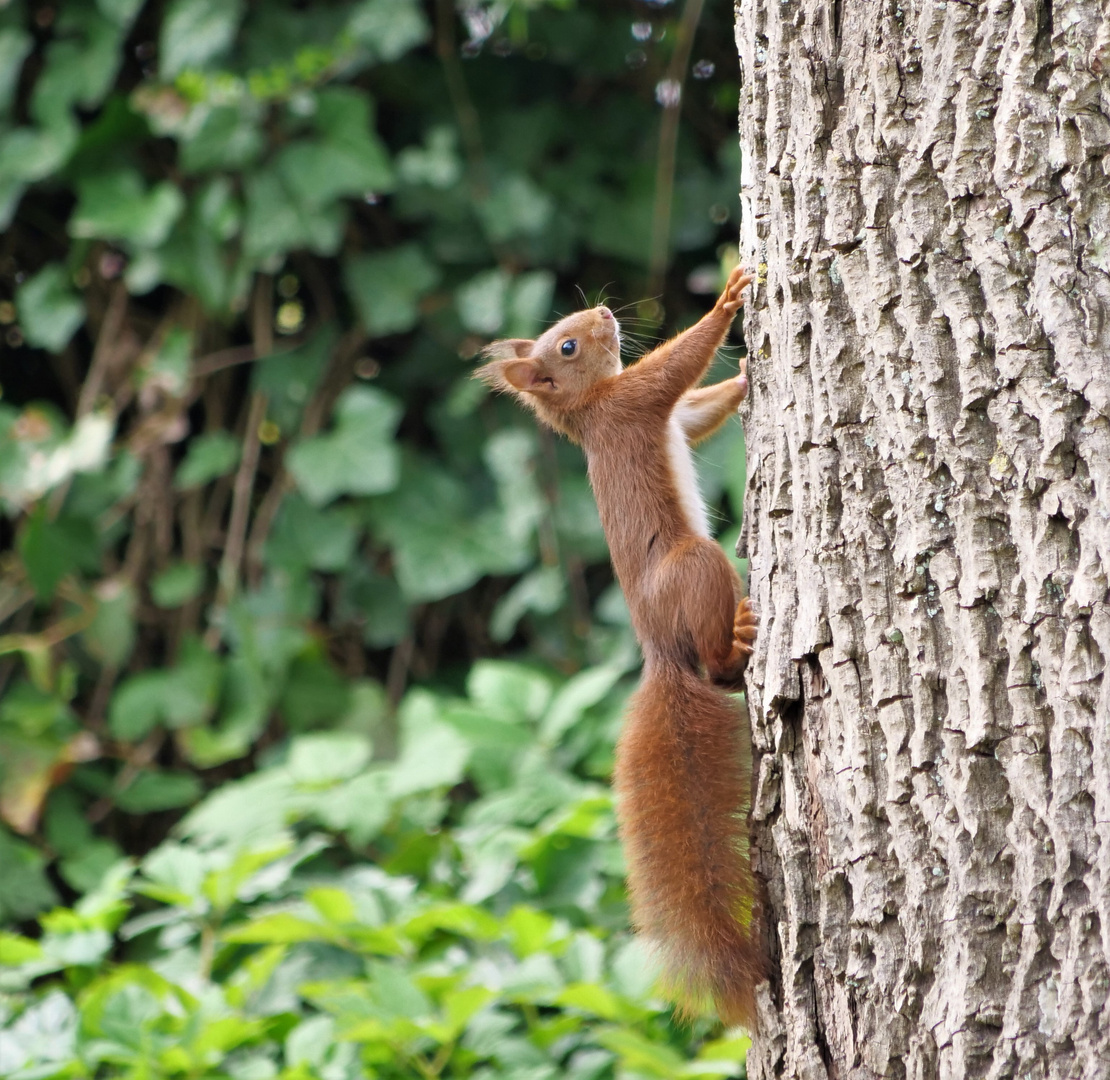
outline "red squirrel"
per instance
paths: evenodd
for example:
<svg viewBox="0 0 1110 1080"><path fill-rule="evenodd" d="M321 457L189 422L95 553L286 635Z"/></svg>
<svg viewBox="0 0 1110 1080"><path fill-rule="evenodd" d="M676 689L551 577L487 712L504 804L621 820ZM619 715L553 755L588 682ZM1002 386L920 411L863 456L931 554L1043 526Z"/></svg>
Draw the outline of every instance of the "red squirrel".
<svg viewBox="0 0 1110 1080"><path fill-rule="evenodd" d="M495 388L513 394L543 422L583 446L604 531L644 657L643 679L629 706L617 749L615 774L620 832L626 851L633 924L663 957L663 987L688 1014L708 995L725 1023L755 1026L754 988L764 975L758 894L749 859L746 820L750 799L750 754L735 705L724 690L736 687L752 649L757 624L736 572L710 534L688 446L716 430L747 395L746 366L738 377L695 390L727 333L751 276L737 268L713 308L699 322L626 368L621 368L619 323L607 307L600 306L567 316L535 340L513 339L492 344L486 354L494 358L474 373Z"/></svg>

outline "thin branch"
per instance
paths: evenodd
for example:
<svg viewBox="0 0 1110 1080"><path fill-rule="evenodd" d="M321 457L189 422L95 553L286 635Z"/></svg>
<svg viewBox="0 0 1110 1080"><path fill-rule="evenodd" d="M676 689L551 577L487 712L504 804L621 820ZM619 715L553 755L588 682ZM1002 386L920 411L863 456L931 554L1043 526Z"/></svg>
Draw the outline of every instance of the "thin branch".
<svg viewBox="0 0 1110 1080"><path fill-rule="evenodd" d="M243 437L243 449L232 492L232 503L224 551L220 567L212 618L205 636L206 647L215 648L222 634L222 616L238 590L240 567L244 553L255 479L261 451L259 429L265 417L268 403L267 395L259 390L252 394ZM254 352L259 359L270 354L273 345L272 286L269 275L261 275L257 281L253 314Z"/></svg>
<svg viewBox="0 0 1110 1080"><path fill-rule="evenodd" d="M89 372L82 387L77 406L76 415L78 419L88 414L96 404L111 359L114 355L120 332L124 326L129 296L126 288L122 281L114 287L108 307L98 335Z"/></svg>
<svg viewBox="0 0 1110 1080"><path fill-rule="evenodd" d="M198 380L230 367L245 363L253 362L257 357L254 345L231 347L219 350L197 360L193 366L192 377Z"/></svg>
<svg viewBox="0 0 1110 1080"><path fill-rule="evenodd" d="M488 180L485 163L485 155L478 112L471 99L459 58L455 30L455 8L453 0L437 0L436 49L443 68L448 90L462 136L467 158L473 197L480 200L488 195Z"/></svg>

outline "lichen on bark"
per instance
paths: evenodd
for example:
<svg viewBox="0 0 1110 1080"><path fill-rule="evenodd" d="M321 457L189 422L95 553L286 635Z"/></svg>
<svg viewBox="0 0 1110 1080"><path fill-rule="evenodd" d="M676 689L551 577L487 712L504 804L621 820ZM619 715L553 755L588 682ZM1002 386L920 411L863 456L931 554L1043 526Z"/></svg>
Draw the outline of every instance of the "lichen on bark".
<svg viewBox="0 0 1110 1080"><path fill-rule="evenodd" d="M762 631L748 679L754 742L760 760L754 804L756 860L767 881L778 976L762 995L761 1029L748 1061L751 1077L1107 1077L1110 1063L1110 615L1110 19L1094 0L1029 2L742 0L738 8L746 259L762 271L745 320L752 390L745 418L750 472L745 534Z"/></svg>

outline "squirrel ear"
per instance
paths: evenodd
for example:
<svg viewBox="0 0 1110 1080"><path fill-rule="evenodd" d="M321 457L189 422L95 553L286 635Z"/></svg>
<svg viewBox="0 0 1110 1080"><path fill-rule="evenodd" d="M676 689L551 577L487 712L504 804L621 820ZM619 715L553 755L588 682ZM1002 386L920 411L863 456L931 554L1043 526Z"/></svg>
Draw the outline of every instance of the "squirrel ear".
<svg viewBox="0 0 1110 1080"><path fill-rule="evenodd" d="M474 377L481 379L497 390L521 393L541 393L555 388L554 380L544 374L540 362L531 356L521 359L493 360L474 371Z"/></svg>
<svg viewBox="0 0 1110 1080"><path fill-rule="evenodd" d="M554 388L554 381L550 378L544 376L539 362L529 357L524 359L502 361L502 377L510 387L520 392L539 392Z"/></svg>

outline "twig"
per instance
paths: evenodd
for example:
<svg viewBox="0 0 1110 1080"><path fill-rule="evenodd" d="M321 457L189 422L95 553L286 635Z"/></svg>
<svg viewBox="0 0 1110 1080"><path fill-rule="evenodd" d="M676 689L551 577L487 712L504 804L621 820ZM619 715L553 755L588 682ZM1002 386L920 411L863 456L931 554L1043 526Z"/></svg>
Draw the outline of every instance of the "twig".
<svg viewBox="0 0 1110 1080"><path fill-rule="evenodd" d="M128 292L122 281L115 286L98 335L89 372L82 387L78 401L76 415L78 419L88 414L96 403L127 312Z"/></svg>
<svg viewBox="0 0 1110 1080"><path fill-rule="evenodd" d="M391 712L396 709L405 691L411 664L415 650L415 631L412 627L394 648L390 657L386 681L387 698Z"/></svg>
<svg viewBox="0 0 1110 1080"><path fill-rule="evenodd" d="M662 292L670 245L670 232L679 121L681 113L681 100L687 68L695 34L704 7L704 0L687 0L678 29L676 45L666 72L666 81L678 90L674 101L664 104L660 129L653 212L653 223L648 294L653 295Z"/></svg>
<svg viewBox="0 0 1110 1080"><path fill-rule="evenodd" d="M453 0L437 0L436 49L443 68L448 90L464 142L473 197L480 200L488 195L488 178L486 174L485 159L479 116L470 96L458 54L455 32L455 8Z"/></svg>
<svg viewBox="0 0 1110 1080"><path fill-rule="evenodd" d="M259 428L265 416L268 402L266 394L256 390L251 398L243 440L243 449L233 488L231 509L223 557L220 566L217 589L211 621L205 636L205 645L213 650L219 642L222 632L222 617L238 588L240 566L244 552L255 478L261 451ZM261 275L257 281L253 317L253 331L255 354L261 359L272 352L272 284L268 275Z"/></svg>
<svg viewBox="0 0 1110 1080"><path fill-rule="evenodd" d="M224 369L241 364L252 362L257 358L254 345L231 347L219 350L199 359L195 363L191 374L194 379L202 379Z"/></svg>

